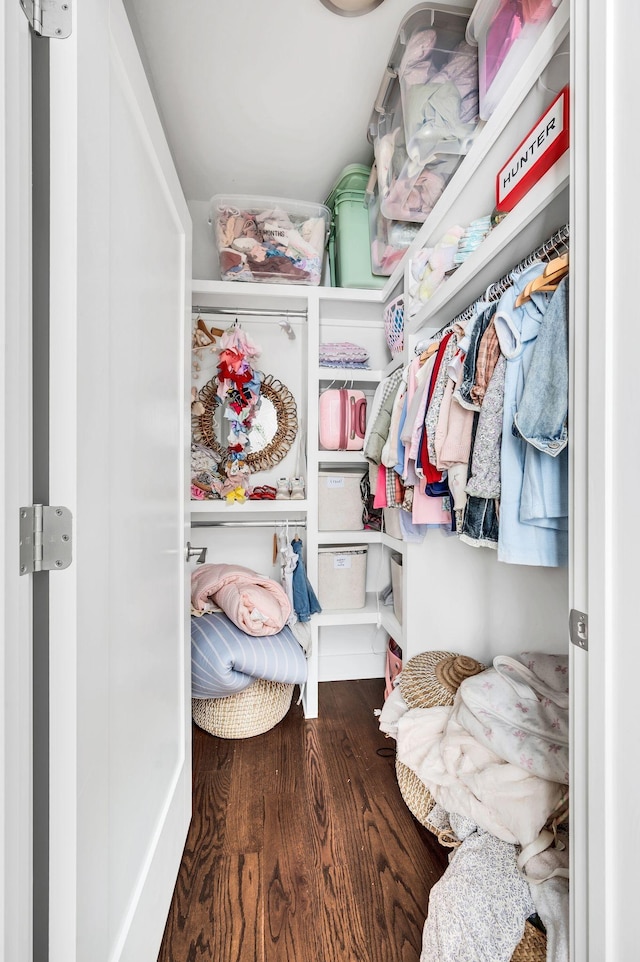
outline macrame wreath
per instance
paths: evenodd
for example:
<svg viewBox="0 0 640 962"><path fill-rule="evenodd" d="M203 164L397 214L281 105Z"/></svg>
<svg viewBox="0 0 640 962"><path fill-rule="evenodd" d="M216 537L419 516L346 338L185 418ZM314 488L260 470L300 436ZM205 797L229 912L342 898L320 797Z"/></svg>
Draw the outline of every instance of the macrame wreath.
<svg viewBox="0 0 640 962"><path fill-rule="evenodd" d="M262 351L236 323L221 337L218 367L218 383L217 394L223 406L224 418L229 422L228 445L228 457L224 470L228 480L238 482L226 496L232 495L235 500L244 500L250 470L245 459L250 449L249 435L261 403L260 393L263 376L262 372L254 370L251 363Z"/></svg>

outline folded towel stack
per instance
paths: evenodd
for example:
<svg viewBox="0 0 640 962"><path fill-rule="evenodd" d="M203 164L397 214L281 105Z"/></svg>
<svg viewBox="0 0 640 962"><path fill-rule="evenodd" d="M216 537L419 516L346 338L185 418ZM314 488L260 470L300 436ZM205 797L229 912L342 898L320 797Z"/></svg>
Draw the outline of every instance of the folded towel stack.
<svg viewBox="0 0 640 962"><path fill-rule="evenodd" d="M351 342L332 342L320 344L319 363L321 367L333 367L361 369L367 369L369 356L365 348Z"/></svg>

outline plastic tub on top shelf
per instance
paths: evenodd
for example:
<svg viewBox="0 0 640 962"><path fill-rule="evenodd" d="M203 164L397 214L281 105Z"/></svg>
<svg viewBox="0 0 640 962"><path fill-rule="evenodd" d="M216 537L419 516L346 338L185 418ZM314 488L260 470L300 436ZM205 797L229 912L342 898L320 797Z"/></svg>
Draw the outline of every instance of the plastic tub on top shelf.
<svg viewBox="0 0 640 962"><path fill-rule="evenodd" d="M368 138L373 143L377 169L381 212L388 219L422 223L434 207L460 162L472 144L478 120L478 82L477 49L464 40L469 12L434 4L422 4L410 11L400 25L369 123Z"/></svg>
<svg viewBox="0 0 640 962"><path fill-rule="evenodd" d="M385 278L373 274L370 253L368 211L366 205L366 191L371 173L370 167L359 164L351 164L344 168L326 201L332 216L329 240L329 253L332 286L353 289L378 289L384 286Z"/></svg>
<svg viewBox="0 0 640 962"><path fill-rule="evenodd" d="M380 207L378 186L376 182L373 192L367 194L367 201L369 212L369 230L371 250L371 264L374 274L387 277L391 275L420 229L419 224L395 220L391 220L383 215Z"/></svg>
<svg viewBox="0 0 640 962"><path fill-rule="evenodd" d="M466 34L467 41L478 46L480 118L487 121L520 70L525 59L559 5L561 0L478 0L469 19Z"/></svg>
<svg viewBox="0 0 640 962"><path fill-rule="evenodd" d="M220 195L211 198L209 221L213 230L219 259L221 278L227 280L309 285L316 286L321 280L324 254L328 235L330 214L325 205L280 198L245 195Z"/></svg>

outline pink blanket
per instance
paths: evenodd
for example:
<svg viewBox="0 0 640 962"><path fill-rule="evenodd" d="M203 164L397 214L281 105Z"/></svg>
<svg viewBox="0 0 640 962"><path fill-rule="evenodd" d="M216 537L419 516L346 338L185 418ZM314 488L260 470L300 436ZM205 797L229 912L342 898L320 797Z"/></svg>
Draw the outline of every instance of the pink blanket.
<svg viewBox="0 0 640 962"><path fill-rule="evenodd" d="M243 566L224 564L211 564L198 567L192 574L191 591L192 607L201 612L210 600L220 607L234 624L250 635L259 636L275 634L283 628L291 613L291 606L285 591L277 582Z"/></svg>

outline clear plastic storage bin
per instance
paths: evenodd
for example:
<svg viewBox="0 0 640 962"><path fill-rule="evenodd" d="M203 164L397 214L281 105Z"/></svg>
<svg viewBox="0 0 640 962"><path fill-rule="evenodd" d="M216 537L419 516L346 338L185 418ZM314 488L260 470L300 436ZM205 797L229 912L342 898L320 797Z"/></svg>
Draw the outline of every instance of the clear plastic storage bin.
<svg viewBox="0 0 640 962"><path fill-rule="evenodd" d="M364 608L366 601L366 580L367 544L347 546L329 546L319 548L318 587L318 599L323 610L352 609Z"/></svg>
<svg viewBox="0 0 640 962"><path fill-rule="evenodd" d="M478 0L469 19L466 34L467 42L478 45L480 119L487 120L516 76L525 59L556 10L561 0Z"/></svg>
<svg viewBox="0 0 640 962"><path fill-rule="evenodd" d="M417 234L420 228L419 224L409 222L390 220L382 214L379 199L378 187L376 182L373 192L367 195L367 200L369 212L369 232L371 248L371 264L372 270L375 274L387 277L391 275Z"/></svg>
<svg viewBox="0 0 640 962"><path fill-rule="evenodd" d="M311 285L318 285L321 281L324 253L328 236L330 213L327 207L321 204L277 198L246 195L216 195L211 199L209 221L213 230L219 259L221 279L226 280Z"/></svg>
<svg viewBox="0 0 640 962"><path fill-rule="evenodd" d="M387 219L422 223L427 218L472 143L478 120L478 80L477 49L465 40L467 13L434 4L423 4L413 9L401 23L370 120L368 136L373 145L377 168L381 212Z"/></svg>

